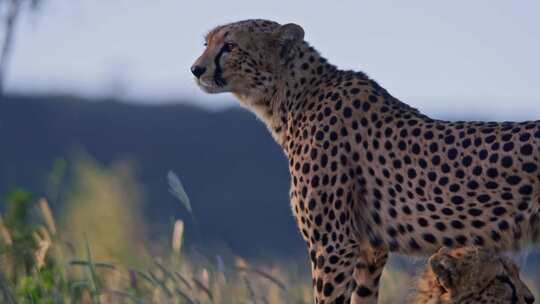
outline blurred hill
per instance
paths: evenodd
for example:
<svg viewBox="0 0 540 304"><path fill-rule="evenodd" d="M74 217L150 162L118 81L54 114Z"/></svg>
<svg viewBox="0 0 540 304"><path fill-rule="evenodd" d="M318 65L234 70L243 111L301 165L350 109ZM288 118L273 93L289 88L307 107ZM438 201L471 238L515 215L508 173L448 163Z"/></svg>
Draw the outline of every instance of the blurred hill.
<svg viewBox="0 0 540 304"><path fill-rule="evenodd" d="M189 234L190 217L175 198L169 194L166 176L170 169L179 175L190 197L201 232L200 241L207 243L227 244L236 253L246 255L292 254L303 251L303 245L291 215L288 199L289 178L286 160L282 152L267 133L264 125L247 112L237 108L216 113L185 105L159 105L155 106L121 103L109 100L91 101L68 97L32 97L12 96L0 101L0 196L16 186L24 187L40 195L47 194L47 179L58 159L70 159L78 151L82 151L102 164L109 165L116 161L128 159L135 164L137 178L143 186L144 210L152 229L152 237L168 239L173 219L182 218L187 222ZM61 203L52 202L54 209L61 209Z"/></svg>
<svg viewBox="0 0 540 304"><path fill-rule="evenodd" d="M153 239L168 240L173 220L179 217L187 222L188 241L195 239L189 215L181 205L168 191L167 173L170 169L179 175L190 198L201 233L196 238L201 243L230 247L234 253L246 256L282 256L305 255L304 247L290 211L288 200L289 179L286 159L265 128L251 113L238 108L217 112L208 111L186 104L147 105L124 103L111 100L92 101L73 97L37 97L9 96L0 101L0 196L16 186L24 187L40 195L47 195L47 179L58 159L70 160L81 151L106 166L120 160L128 160L135 164L136 177L142 186L145 218L151 229ZM533 265L532 270L540 268L540 255L536 253L526 257L527 265ZM54 209L62 209L62 200L51 202Z"/></svg>

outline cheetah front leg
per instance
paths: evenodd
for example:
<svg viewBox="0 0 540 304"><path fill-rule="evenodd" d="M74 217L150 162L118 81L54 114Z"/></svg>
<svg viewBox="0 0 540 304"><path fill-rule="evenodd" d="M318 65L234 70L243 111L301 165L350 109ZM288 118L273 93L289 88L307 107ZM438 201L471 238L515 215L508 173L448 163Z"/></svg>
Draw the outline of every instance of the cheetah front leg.
<svg viewBox="0 0 540 304"><path fill-rule="evenodd" d="M388 257L388 251L383 248L375 248L370 245L360 246L356 244L354 246L328 254L327 250L317 250L313 247L310 251L312 263L312 271L315 299L315 303L320 304L376 304L378 300L378 294L380 278Z"/></svg>
<svg viewBox="0 0 540 304"><path fill-rule="evenodd" d="M355 266L359 257L359 247L352 209L355 190L354 185L344 183L338 187L330 185L320 185L313 187L318 182L306 184L301 181L314 181L314 176L295 175L293 171L293 184L291 194L292 207L300 230L308 248L311 264L315 304L347 304L351 303L352 292L356 286L353 277Z"/></svg>
<svg viewBox="0 0 540 304"><path fill-rule="evenodd" d="M315 304L347 304L351 303L351 299L352 293L355 287L353 276L356 258L356 252L352 247L350 252L334 252L330 254L324 251L319 251L315 253L311 250L312 260L312 274L314 293Z"/></svg>
<svg viewBox="0 0 540 304"><path fill-rule="evenodd" d="M375 248L368 245L361 247L357 262L354 268L353 276L355 288L352 297L351 304L373 304L378 302L379 284L383 270L388 258L388 251L384 248Z"/></svg>

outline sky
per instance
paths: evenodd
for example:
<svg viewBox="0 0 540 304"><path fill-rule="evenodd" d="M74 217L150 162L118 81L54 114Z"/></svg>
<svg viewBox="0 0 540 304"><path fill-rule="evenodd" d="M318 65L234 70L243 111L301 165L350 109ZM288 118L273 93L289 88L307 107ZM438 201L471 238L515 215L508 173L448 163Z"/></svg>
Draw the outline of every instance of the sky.
<svg viewBox="0 0 540 304"><path fill-rule="evenodd" d="M232 95L205 95L194 83L189 67L203 50L203 35L217 25L250 18L264 18L284 23L295 22L305 29L305 38L331 62L342 68L364 71L401 100L435 116L490 117L497 119L540 119L540 1L479 0L435 1L429 0L393 1L381 0L327 1L235 0L219 1L197 0L45 0L40 11L24 14L17 30L15 50L9 68L7 88L10 92L35 93L69 93L92 97L117 96L142 102L155 102L189 100L206 107L215 108L236 104Z"/></svg>

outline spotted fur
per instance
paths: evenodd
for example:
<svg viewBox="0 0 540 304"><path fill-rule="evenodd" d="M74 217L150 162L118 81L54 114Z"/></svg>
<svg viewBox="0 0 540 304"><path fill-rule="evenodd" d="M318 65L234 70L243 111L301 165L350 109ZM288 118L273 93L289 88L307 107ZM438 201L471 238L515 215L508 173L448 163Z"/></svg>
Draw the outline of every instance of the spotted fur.
<svg viewBox="0 0 540 304"><path fill-rule="evenodd" d="M540 178L540 122L455 122L433 119L400 101L362 72L344 71L333 66L305 41L303 28L294 24L281 25L268 20L247 20L217 27L206 36L207 48L191 68L200 87L208 93L231 92L263 121L288 158L291 177L291 207L309 251L316 303L376 303L380 276L390 251L409 255L432 254L442 246L457 247L471 245L498 250L518 250L524 245L539 240Z"/></svg>

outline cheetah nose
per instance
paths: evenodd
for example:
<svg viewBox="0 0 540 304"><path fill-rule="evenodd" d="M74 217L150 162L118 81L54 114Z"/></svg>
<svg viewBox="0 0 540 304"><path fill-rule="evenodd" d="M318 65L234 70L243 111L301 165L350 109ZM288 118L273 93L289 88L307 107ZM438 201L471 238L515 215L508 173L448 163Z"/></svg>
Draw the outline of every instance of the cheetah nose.
<svg viewBox="0 0 540 304"><path fill-rule="evenodd" d="M200 76L204 74L207 68L203 67L196 65L195 65L191 67L191 71L196 78L200 78Z"/></svg>
<svg viewBox="0 0 540 304"><path fill-rule="evenodd" d="M535 302L535 298L531 296L526 296L525 298L525 302L528 304L533 304Z"/></svg>

